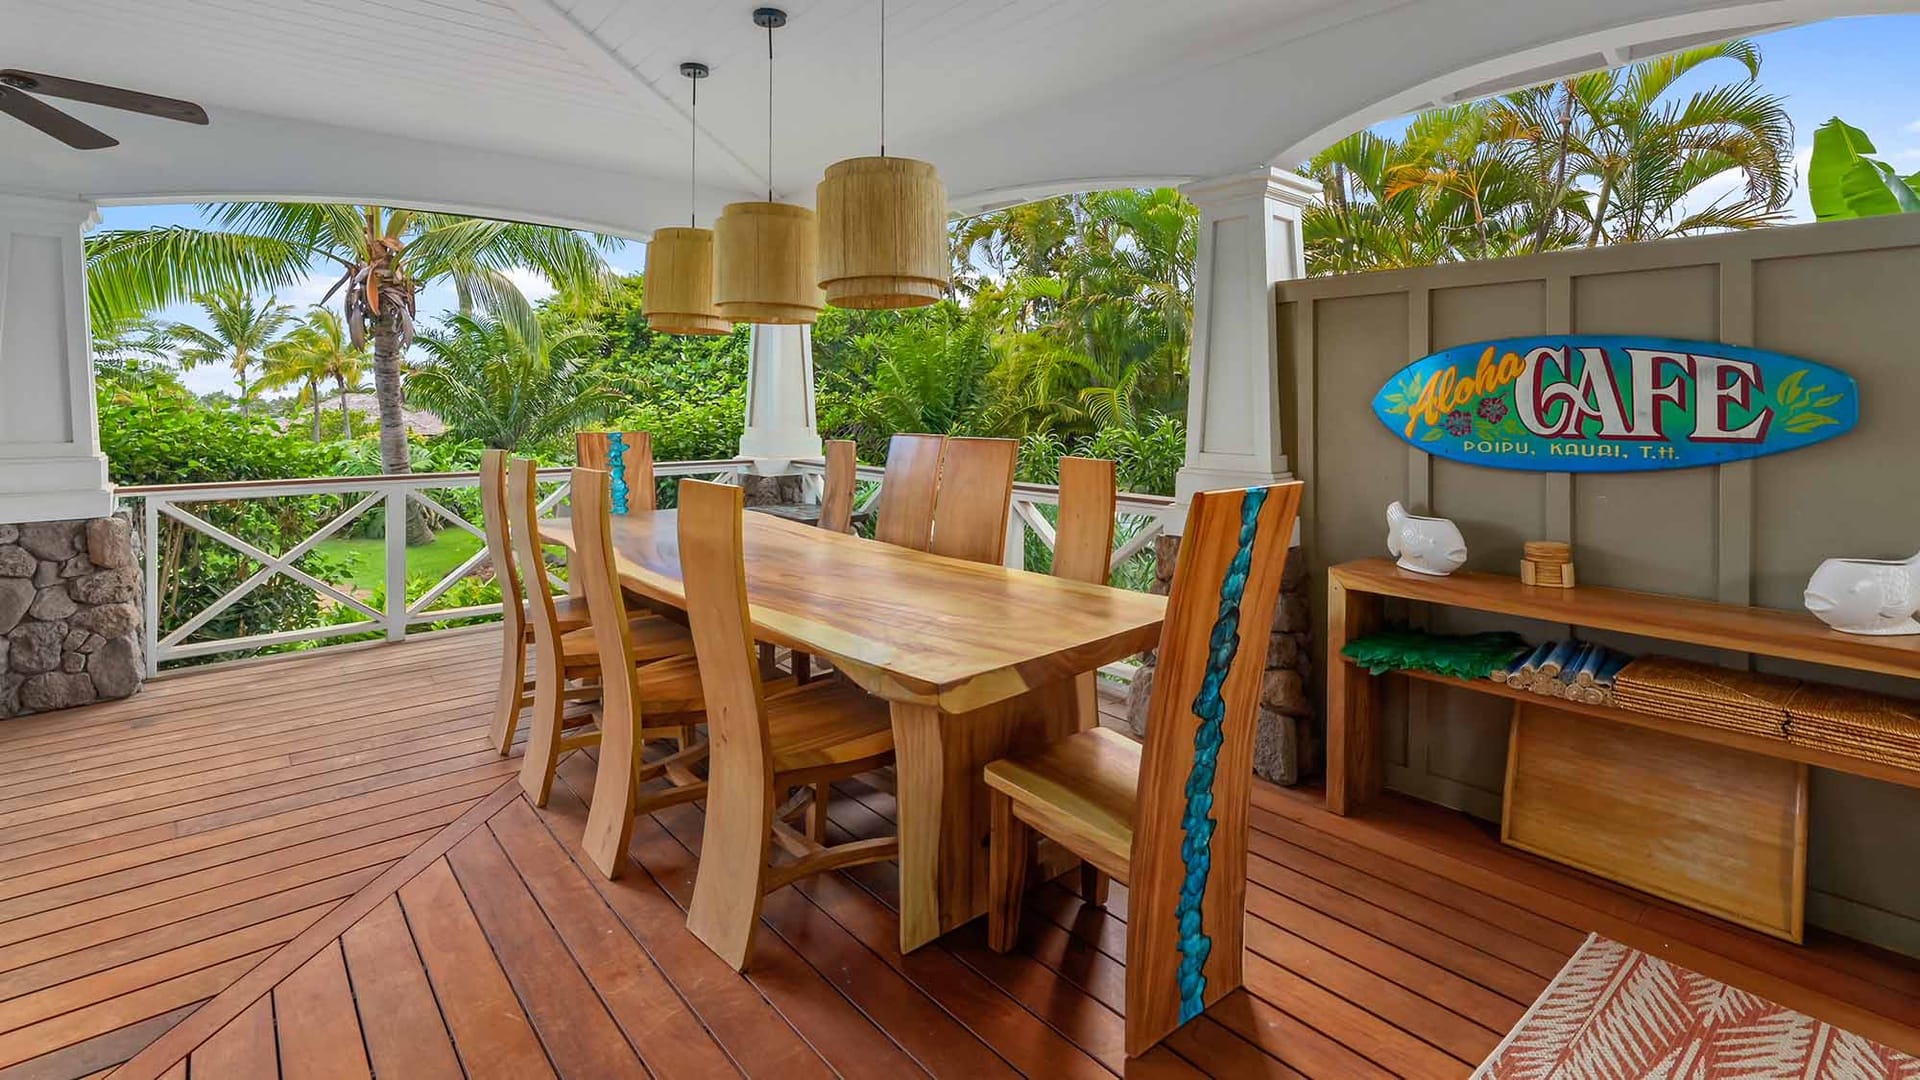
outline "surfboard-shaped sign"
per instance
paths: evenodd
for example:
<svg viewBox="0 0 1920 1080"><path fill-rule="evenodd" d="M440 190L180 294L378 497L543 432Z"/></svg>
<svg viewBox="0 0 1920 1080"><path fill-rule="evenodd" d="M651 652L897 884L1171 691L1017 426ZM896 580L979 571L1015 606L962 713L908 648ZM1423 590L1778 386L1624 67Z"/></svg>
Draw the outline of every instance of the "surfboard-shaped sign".
<svg viewBox="0 0 1920 1080"><path fill-rule="evenodd" d="M1696 467L1791 451L1844 434L1858 423L1858 389L1852 377L1827 365L1773 352L1708 342L1620 335L1541 335L1473 343L1431 354L1400 370L1374 397L1374 412L1389 429L1412 445L1440 457L1495 468L1550 472L1614 472Z"/></svg>

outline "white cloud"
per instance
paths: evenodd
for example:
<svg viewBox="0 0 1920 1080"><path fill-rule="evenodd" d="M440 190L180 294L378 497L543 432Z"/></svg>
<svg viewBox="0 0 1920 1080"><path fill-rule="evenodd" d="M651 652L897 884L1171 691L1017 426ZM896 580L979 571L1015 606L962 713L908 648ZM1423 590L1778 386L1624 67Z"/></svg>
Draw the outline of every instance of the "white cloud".
<svg viewBox="0 0 1920 1080"><path fill-rule="evenodd" d="M1911 133L1920 134L1920 120L1916 120L1907 125L1906 130Z"/></svg>

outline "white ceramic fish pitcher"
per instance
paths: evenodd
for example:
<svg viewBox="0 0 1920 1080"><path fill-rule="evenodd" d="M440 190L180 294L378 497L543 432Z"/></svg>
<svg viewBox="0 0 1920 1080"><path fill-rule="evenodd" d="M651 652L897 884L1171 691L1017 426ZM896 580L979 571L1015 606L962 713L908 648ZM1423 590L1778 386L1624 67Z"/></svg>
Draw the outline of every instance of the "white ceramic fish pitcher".
<svg viewBox="0 0 1920 1080"><path fill-rule="evenodd" d="M1456 523L1447 518L1410 515L1399 501L1395 501L1387 507L1386 515L1389 528L1387 542L1390 553L1396 557L1398 566L1409 571L1436 576L1446 576L1465 563L1468 554L1464 538Z"/></svg>
<svg viewBox="0 0 1920 1080"><path fill-rule="evenodd" d="M1816 569L1803 595L1806 608L1835 630L1847 633L1879 636L1920 634L1920 622L1913 617L1920 608L1920 554L1903 561L1834 558L1826 560Z"/></svg>

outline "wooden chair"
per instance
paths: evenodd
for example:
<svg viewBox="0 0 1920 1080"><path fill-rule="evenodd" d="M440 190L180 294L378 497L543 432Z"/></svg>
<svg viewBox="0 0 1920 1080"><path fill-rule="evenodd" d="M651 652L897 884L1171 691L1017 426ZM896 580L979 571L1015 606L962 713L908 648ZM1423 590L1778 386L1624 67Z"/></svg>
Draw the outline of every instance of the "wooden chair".
<svg viewBox="0 0 1920 1080"><path fill-rule="evenodd" d="M603 432L576 433L576 460L579 467L607 472L613 479L611 512L621 515L657 509L657 490L650 433L640 431Z"/></svg>
<svg viewBox="0 0 1920 1080"><path fill-rule="evenodd" d="M946 440L933 512L932 553L977 562L999 565L1005 556L1012 490L1020 445L1015 439L951 437Z"/></svg>
<svg viewBox="0 0 1920 1080"><path fill-rule="evenodd" d="M820 680L784 693L766 694L755 662L743 556L743 493L736 487L687 480L679 488L679 541L689 617L705 689L712 752L701 859L687 920L687 928L738 971L746 967L765 894L795 880L824 871L894 858L898 852L897 838L886 837L825 846L826 816L831 782L883 766L892 760L893 740L888 704L840 680ZM808 816L804 835L788 823L803 812ZM787 858L772 862L776 848Z"/></svg>
<svg viewBox="0 0 1920 1080"><path fill-rule="evenodd" d="M997 951L1014 946L1033 830L1037 830L1129 886L1126 962L1126 1053L1135 1057L1241 983L1249 787L1257 712L1271 623L1303 485L1295 481L1270 487L1195 494L1191 503L1160 644L1145 746L1097 726L1058 741L1038 753L992 762L984 772L990 795L989 941Z"/></svg>
<svg viewBox="0 0 1920 1080"><path fill-rule="evenodd" d="M507 452L491 449L483 452L480 468L483 525L490 561L503 599L502 662L489 741L503 757L510 753L521 711L533 703L534 682L527 675L527 650L533 643L533 628L527 617L520 576L508 534L506 495ZM571 596L555 600L555 621L563 634L588 625L586 603Z"/></svg>
<svg viewBox="0 0 1920 1080"><path fill-rule="evenodd" d="M572 475L572 516L577 556L573 566L595 620L590 634L603 671L598 739L563 740L563 746L599 745L598 769L586 829L586 851L602 872L612 879L623 871L634 818L641 813L706 797L707 784L692 768L708 754L708 743L697 741L693 722L705 705L696 662L690 654L657 662L621 665L625 677L603 673L607 658L638 655L646 652L634 629L647 623L631 621L620 584L611 528L612 483L609 473L576 467ZM643 759L646 742L663 738L677 739L677 752L650 762ZM664 787L642 791L646 783L663 778L669 782ZM600 852L617 853L605 862Z"/></svg>
<svg viewBox="0 0 1920 1080"><path fill-rule="evenodd" d="M1117 497L1116 465L1110 460L1067 456L1059 460L1059 501L1052 572L1054 576L1100 585L1109 583ZM1078 730L1083 732L1098 727L1098 673L1084 672L1075 678ZM1092 862L1082 862L1081 895L1089 903L1103 907L1108 895L1108 879Z"/></svg>
<svg viewBox="0 0 1920 1080"><path fill-rule="evenodd" d="M855 490L857 479L856 443L849 440L827 440L824 449L826 469L818 527L832 532L851 533ZM793 651L790 655L791 672L797 682L804 684L812 678L812 657L805 652ZM763 642L760 646L763 678L775 673L773 644Z"/></svg>
<svg viewBox="0 0 1920 1080"><path fill-rule="evenodd" d="M825 469L824 484L818 528L840 533L851 533L857 474L856 444L849 440L827 440L824 445Z"/></svg>
<svg viewBox="0 0 1920 1080"><path fill-rule="evenodd" d="M939 482L944 436L920 434L895 434L891 440L877 507L875 540L923 551L928 550L933 530L934 503Z"/></svg>
<svg viewBox="0 0 1920 1080"><path fill-rule="evenodd" d="M599 683L604 669L594 626L564 632L542 558L536 513L536 464L530 460L518 459L509 462L506 501L512 546L521 565L542 570L522 575L534 649L535 671L531 729L520 774L521 784L537 806L545 806L559 758L567 750L599 743L602 731L564 732L566 700L600 696L600 691L568 683ZM662 716L673 716L682 741L690 743L703 703L696 665L692 658L692 639L685 626L653 614L629 621L621 609L621 622L628 639L628 665L645 663L640 692L648 707ZM573 517L578 528L583 520L576 491ZM607 503L601 502L596 510L604 516Z"/></svg>

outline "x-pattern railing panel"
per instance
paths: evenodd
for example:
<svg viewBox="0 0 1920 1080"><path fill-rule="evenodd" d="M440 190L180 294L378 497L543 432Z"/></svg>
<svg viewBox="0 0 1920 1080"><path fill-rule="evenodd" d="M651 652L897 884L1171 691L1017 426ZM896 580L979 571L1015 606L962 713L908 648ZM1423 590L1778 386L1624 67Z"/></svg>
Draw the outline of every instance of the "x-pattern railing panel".
<svg viewBox="0 0 1920 1080"><path fill-rule="evenodd" d="M408 601L407 552L403 527L390 531L384 580L388 604L384 611L296 564L377 506L398 527L413 504L448 526L484 540L484 530L451 507L440 492L478 487L477 473L447 473L122 488L121 497L143 500L147 617L146 654L151 675L162 662L380 632L397 641L416 626L499 614L499 603L435 609L458 583L472 575L489 556L485 546L436 580L417 597ZM168 521L236 552L259 567L191 618L161 635L158 625L161 523ZM187 508L196 504L316 495L357 496L352 504L277 556ZM278 575L363 618L357 621L199 641L188 640ZM1116 570L1163 535L1174 508L1172 499L1121 492L1117 509L1123 528L1109 564ZM1058 505L1058 488L1024 483L1015 485L1009 523L1009 564L1022 565L1028 535L1050 552L1056 543L1054 523L1042 508ZM747 460L656 462L657 478L699 477L737 484ZM570 470L541 469L539 513L548 517L570 499ZM870 512L878 498L885 471L877 466L860 466L858 509ZM817 496L824 470L822 461L793 463ZM567 583L550 568L542 567L558 590ZM1112 670L1124 677L1126 665L1115 665Z"/></svg>

